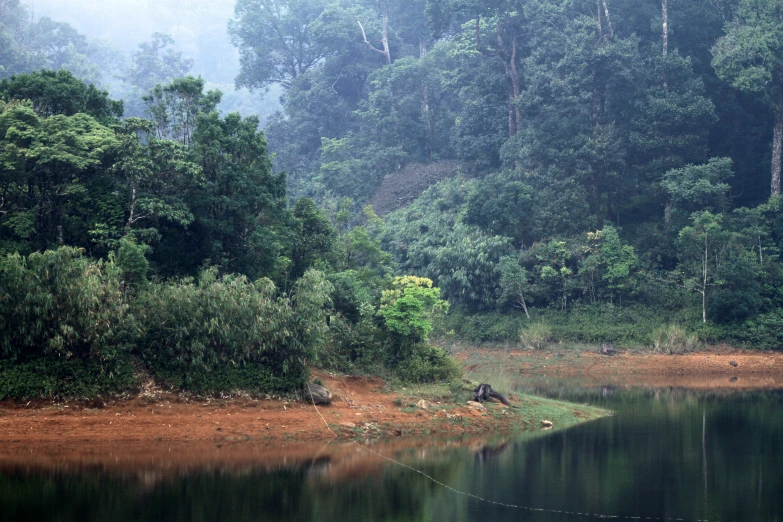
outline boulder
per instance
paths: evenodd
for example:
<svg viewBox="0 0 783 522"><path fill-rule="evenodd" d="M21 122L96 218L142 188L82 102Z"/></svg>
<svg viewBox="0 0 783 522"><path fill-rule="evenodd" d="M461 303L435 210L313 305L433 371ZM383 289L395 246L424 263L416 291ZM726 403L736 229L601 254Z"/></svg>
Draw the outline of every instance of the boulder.
<svg viewBox="0 0 783 522"><path fill-rule="evenodd" d="M476 410L484 411L487 409L481 403L474 401L467 401L467 405L468 407Z"/></svg>
<svg viewBox="0 0 783 522"><path fill-rule="evenodd" d="M306 398L308 399L312 396L312 402L317 405L323 405L331 403L332 397L332 393L326 388L320 385L313 383L309 383L308 388L309 392Z"/></svg>
<svg viewBox="0 0 783 522"><path fill-rule="evenodd" d="M732 360L729 364L733 367L737 367L738 365L738 363L737 362Z"/></svg>
<svg viewBox="0 0 783 522"><path fill-rule="evenodd" d="M422 409L431 409L433 406L433 404L426 400L422 399L418 401L417 406Z"/></svg>
<svg viewBox="0 0 783 522"><path fill-rule="evenodd" d="M550 421L546 420L542 420L541 422L544 427L552 427L553 425L554 424Z"/></svg>

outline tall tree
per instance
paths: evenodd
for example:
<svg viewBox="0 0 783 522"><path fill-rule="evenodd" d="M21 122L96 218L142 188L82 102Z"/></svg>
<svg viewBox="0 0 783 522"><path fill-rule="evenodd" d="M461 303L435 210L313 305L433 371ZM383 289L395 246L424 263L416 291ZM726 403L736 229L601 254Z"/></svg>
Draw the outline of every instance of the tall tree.
<svg viewBox="0 0 783 522"><path fill-rule="evenodd" d="M449 25L452 17L465 21L465 37L471 32L475 51L494 58L502 64L506 76L508 93L508 137L516 135L522 120L522 114L519 109L518 102L524 80L521 67L523 57L527 54L526 37L526 2L519 0L501 0L490 2L472 1L429 0L427 9L433 31L437 34Z"/></svg>
<svg viewBox="0 0 783 522"><path fill-rule="evenodd" d="M193 198L191 206L196 217L196 224L206 238L208 262L225 270L242 273L254 279L262 276L279 279L288 267L294 222L286 203L286 180L284 174L274 175L263 133L257 130L258 120L254 117L242 119L236 112L222 118L215 112L199 116L192 147L202 167L204 182Z"/></svg>
<svg viewBox="0 0 783 522"><path fill-rule="evenodd" d="M774 124L771 169L771 196L781 195L781 159L783 155L783 3L778 1L758 0L741 0L735 22L726 24L726 34L713 47L713 65L719 77L730 83L740 90L762 94L767 104L774 111Z"/></svg>
<svg viewBox="0 0 783 522"><path fill-rule="evenodd" d="M15 228L20 230L20 218L28 223L27 232L37 247L42 249L65 244L65 213L67 204L86 192L85 182L100 174L103 161L116 144L114 133L87 114L81 113L71 116L58 114L47 117L39 117L34 111L30 102L14 102L7 105L0 117L0 163L3 167L1 185L17 194L20 214L14 217L17 221ZM24 195L18 193L20 187L24 187Z"/></svg>
<svg viewBox="0 0 783 522"><path fill-rule="evenodd" d="M193 133L196 127L196 121L199 114L208 114L214 111L220 102L222 95L221 91L215 90L204 93L205 81L200 77L187 76L183 78L179 78L166 85L159 84L152 89L148 95L143 97L148 113L156 127L156 131L158 139L169 139L177 141L186 147L190 146Z"/></svg>
<svg viewBox="0 0 783 522"><path fill-rule="evenodd" d="M150 41L139 44L139 49L132 53L132 63L124 78L128 83L145 91L151 89L159 84L164 84L186 75L191 69L193 65L193 60L182 56L182 53L171 49L175 42L170 35L159 33L154 33Z"/></svg>
<svg viewBox="0 0 783 522"><path fill-rule="evenodd" d="M72 73L66 70L44 70L37 72L13 76L0 82L0 98L6 101L15 100L30 100L36 113L42 117L46 117L57 114L70 116L80 113L85 113L104 123L109 123L123 115L123 102L109 99L108 92L100 90L74 77Z"/></svg>
<svg viewBox="0 0 783 522"><path fill-rule="evenodd" d="M229 29L234 45L239 48L241 70L236 82L238 86L263 89L274 83L279 83L288 88L293 81L323 60L329 51L313 34L312 26L329 2L323 0L238 0L235 9L235 18L229 22Z"/></svg>
<svg viewBox="0 0 783 522"><path fill-rule="evenodd" d="M158 224L163 221L183 226L188 225L195 219L185 200L188 193L192 193L202 180L202 173L198 165L188 159L185 147L178 142L156 139L154 125L151 121L129 117L117 131L118 138L117 157L109 172L117 181L117 186L127 198L126 213L127 217L122 234L146 242L160 239Z"/></svg>

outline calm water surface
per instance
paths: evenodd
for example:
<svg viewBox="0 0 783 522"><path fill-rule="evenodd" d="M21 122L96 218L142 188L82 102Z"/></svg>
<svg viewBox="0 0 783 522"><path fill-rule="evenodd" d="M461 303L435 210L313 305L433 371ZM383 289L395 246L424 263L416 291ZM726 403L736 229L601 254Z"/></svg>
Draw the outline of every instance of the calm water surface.
<svg viewBox="0 0 783 522"><path fill-rule="evenodd" d="M458 521L564 521L597 520L596 516L581 516L554 512L566 511L610 516L719 521L783 521L783 391L730 393L675 390L605 390L559 391L557 397L612 408L617 415L560 432L536 434L497 440L483 448L475 445L431 452L413 449L398 451L395 457L450 486L491 500L549 511L541 512L497 506L456 494L407 469L391 464L364 469L360 460L354 464L318 460L269 472L260 467L179 472L149 481L138 473L56 467L48 470L4 469L0 462L0 520L117 521L373 521L453 520ZM328 472L337 465L343 471L338 474Z"/></svg>

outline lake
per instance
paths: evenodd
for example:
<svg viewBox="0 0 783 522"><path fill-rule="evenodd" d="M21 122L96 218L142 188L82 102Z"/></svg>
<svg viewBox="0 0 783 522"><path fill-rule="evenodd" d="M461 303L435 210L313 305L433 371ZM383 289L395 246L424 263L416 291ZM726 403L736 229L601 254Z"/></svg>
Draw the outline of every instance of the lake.
<svg viewBox="0 0 783 522"><path fill-rule="evenodd" d="M369 443L374 450L422 473L388 461L354 445L337 444L279 449L242 445L223 447L155 448L152 455L146 448L113 448L110 459L42 459L31 453L30 465L0 465L0 521L142 521L366 521L370 520L539 521L599 520L601 516L632 520L783 521L783 391L744 392L601 388L576 391L552 386L537 393L613 409L616 415L562 431L524 433L510 438L488 433L486 440L417 440L412 446ZM206 462L187 460L197 451L209 452ZM263 465L265 452L274 453L274 465ZM461 493L515 506L488 503ZM459 492L437 484L421 472Z"/></svg>

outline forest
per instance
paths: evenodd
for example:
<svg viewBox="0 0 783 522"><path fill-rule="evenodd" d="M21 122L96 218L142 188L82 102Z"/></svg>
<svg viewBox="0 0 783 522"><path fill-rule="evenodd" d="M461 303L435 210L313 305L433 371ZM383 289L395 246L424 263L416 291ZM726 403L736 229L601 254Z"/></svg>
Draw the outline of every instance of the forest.
<svg viewBox="0 0 783 522"><path fill-rule="evenodd" d="M235 86L242 95L214 88L222 81L193 72L194 62L169 34L155 33L129 52L83 35L70 24L35 15L18 0L0 0L0 373L0 398L107 393L131 387L142 370L176 387L207 393L238 389L292 391L306 382L309 366L388 375L407 381L450 380L460 375L446 348L454 342L500 343L534 349L557 343L646 347L677 354L712 342L766 350L783 347L783 201L780 176L783 147L783 2L760 0L237 0L232 11L210 13L210 24L223 26L238 58ZM251 114L250 93L276 95L270 114Z"/></svg>

